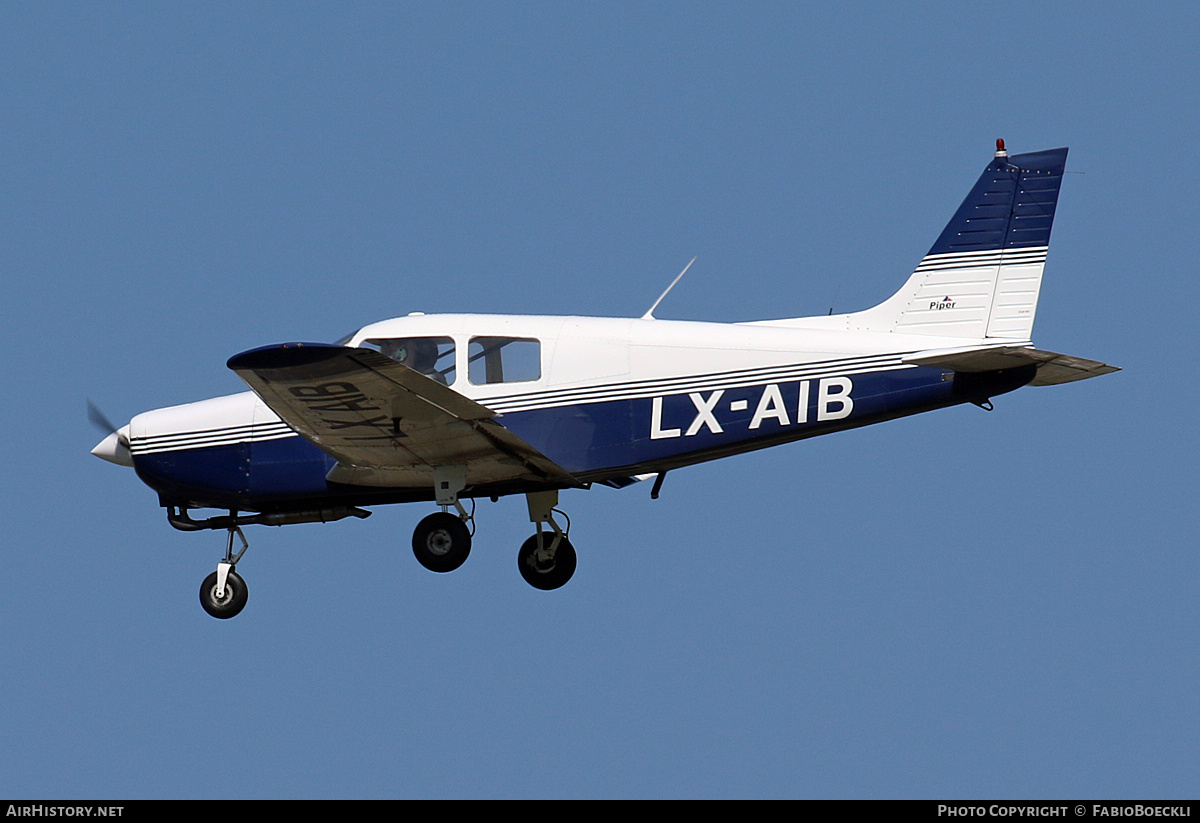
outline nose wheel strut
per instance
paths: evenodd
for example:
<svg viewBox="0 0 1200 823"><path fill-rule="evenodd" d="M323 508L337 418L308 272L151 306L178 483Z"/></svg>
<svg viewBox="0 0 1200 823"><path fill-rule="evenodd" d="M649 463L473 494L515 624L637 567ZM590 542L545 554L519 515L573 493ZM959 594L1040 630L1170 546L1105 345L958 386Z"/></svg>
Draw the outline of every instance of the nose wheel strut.
<svg viewBox="0 0 1200 823"><path fill-rule="evenodd" d="M233 525L228 530L228 537L225 555L222 561L218 563L216 570L205 578L199 593L201 605L208 614L219 619L229 619L239 614L246 604L248 597L248 592L245 582L235 571L236 566L248 548L248 543L239 525ZM241 550L233 553L235 534L241 540Z"/></svg>

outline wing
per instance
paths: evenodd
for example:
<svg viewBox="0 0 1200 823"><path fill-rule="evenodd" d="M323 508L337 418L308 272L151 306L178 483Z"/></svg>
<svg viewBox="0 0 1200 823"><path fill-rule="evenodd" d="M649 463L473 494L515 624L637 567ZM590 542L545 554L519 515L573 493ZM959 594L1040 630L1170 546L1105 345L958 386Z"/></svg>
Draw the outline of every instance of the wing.
<svg viewBox="0 0 1200 823"><path fill-rule="evenodd" d="M1008 346L916 352L902 359L904 363L946 368L959 372L984 372L1036 364L1039 370L1030 385L1053 385L1085 379L1119 371L1119 368L1101 362L1027 347Z"/></svg>
<svg viewBox="0 0 1200 823"><path fill-rule="evenodd" d="M315 343L292 343L249 350L230 359L227 363L282 420L339 462L328 475L330 482L392 486L433 486L433 467L466 466L468 485L522 481L572 486L582 485L566 471L497 422L495 412L453 390L373 350Z"/></svg>

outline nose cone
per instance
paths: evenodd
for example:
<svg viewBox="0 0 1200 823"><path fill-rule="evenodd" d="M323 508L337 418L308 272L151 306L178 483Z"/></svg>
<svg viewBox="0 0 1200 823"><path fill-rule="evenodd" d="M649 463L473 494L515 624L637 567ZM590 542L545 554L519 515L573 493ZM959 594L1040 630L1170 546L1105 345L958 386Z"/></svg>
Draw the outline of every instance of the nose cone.
<svg viewBox="0 0 1200 823"><path fill-rule="evenodd" d="M111 433L91 450L92 454L102 459L115 464L130 467L134 467L128 444L129 425Z"/></svg>

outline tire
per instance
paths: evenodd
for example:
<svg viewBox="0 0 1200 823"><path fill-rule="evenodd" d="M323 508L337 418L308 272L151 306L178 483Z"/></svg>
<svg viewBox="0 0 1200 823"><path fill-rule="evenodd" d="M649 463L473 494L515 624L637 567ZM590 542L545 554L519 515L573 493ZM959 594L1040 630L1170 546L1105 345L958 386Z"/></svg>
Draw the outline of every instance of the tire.
<svg viewBox="0 0 1200 823"><path fill-rule="evenodd" d="M214 618L225 619L231 618L240 613L246 604L248 597L248 591L244 581L235 571L230 570L226 579L225 592L225 597L219 600L216 595L217 583L217 575L215 571L206 577L200 589L199 595L201 604L205 611Z"/></svg>
<svg viewBox="0 0 1200 823"><path fill-rule="evenodd" d="M566 584L571 578L576 570L577 558L574 548L566 537L562 537L556 550L554 560L545 566L539 565L536 556L538 545L538 535L534 534L522 545L518 555L518 568L525 581L535 588L542 590L554 590ZM553 533L543 533L543 540L553 540Z"/></svg>
<svg viewBox="0 0 1200 823"><path fill-rule="evenodd" d="M466 524L457 516L448 512L437 512L426 517L419 523L414 532L412 544L415 558L428 570L440 573L450 572L458 568L466 561L471 549L471 536Z"/></svg>

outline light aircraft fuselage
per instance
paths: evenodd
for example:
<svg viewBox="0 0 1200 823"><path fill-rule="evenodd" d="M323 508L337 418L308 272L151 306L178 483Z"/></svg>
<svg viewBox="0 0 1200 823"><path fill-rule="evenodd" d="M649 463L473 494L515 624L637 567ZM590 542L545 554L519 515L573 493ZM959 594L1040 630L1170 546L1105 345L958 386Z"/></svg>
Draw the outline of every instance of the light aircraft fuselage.
<svg viewBox="0 0 1200 823"><path fill-rule="evenodd" d="M454 363L447 386L496 412L498 421L582 483L618 482L731 454L940 407L983 399L1026 383L1033 374L1007 374L984 389L977 383L956 392L952 371L903 363L904 354L959 345L960 340L761 325L570 317L459 315L420 315L374 323L357 332L347 344L353 348L366 339L447 340ZM296 433L252 391L140 414L129 424L130 451L139 476L169 502L202 507L256 511L293 507L301 499L363 505L384 500L433 500L432 470L418 466L404 472L377 470L369 482L349 485L327 479L339 461ZM382 408L363 409L362 395L351 380L314 382L309 407L339 430L363 436L392 436L392 421ZM467 359L473 339L514 338L536 350L537 367L510 381L489 383ZM471 486L474 494L512 493L510 478L495 475Z"/></svg>

